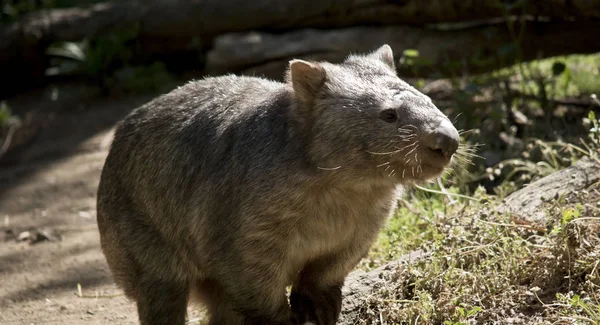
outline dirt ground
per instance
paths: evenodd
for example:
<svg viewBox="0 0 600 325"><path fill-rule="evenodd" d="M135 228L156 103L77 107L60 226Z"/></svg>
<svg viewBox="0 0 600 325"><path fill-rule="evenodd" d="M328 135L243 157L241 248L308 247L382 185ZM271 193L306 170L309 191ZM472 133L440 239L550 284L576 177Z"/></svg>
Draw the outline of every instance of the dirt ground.
<svg viewBox="0 0 600 325"><path fill-rule="evenodd" d="M49 100L49 90L42 90L10 102L13 111L33 111L43 118L45 126L32 143L12 157L12 161L0 166L0 324L137 324L135 305L127 300L115 285L100 249L95 212L95 196L100 174L116 122L132 109L148 100L152 96L140 96L111 99L96 96L93 101L78 96ZM48 238L61 240L43 240L34 244L17 239L26 235L25 231L50 233ZM79 283L83 297L77 296ZM195 318L191 309L190 318Z"/></svg>

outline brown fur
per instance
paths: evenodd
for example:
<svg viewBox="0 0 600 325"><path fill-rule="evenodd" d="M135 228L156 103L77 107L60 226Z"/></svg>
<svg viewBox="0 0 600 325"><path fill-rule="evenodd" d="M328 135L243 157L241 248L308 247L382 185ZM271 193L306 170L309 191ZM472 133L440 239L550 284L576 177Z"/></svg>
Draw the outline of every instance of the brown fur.
<svg viewBox="0 0 600 325"><path fill-rule="evenodd" d="M136 301L141 325L184 324L188 296L194 292L209 309L212 325L261 324L301 324L309 321L319 325L334 325L341 308L341 288L346 276L366 253L392 211L403 186L437 176L449 162L456 140L436 137L441 121L448 121L427 97L396 77L390 46L384 46L368 56L352 56L341 65L292 60L287 85L258 78L228 76L193 82L158 98L132 112L119 126L102 174L98 195L98 219L102 248L116 280L128 296ZM293 285L289 303L286 295L286 285Z"/></svg>

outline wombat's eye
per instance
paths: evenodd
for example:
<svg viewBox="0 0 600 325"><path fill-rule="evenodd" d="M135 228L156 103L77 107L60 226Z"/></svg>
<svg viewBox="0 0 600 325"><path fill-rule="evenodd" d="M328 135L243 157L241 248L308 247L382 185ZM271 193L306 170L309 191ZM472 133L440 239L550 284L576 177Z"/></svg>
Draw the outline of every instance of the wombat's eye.
<svg viewBox="0 0 600 325"><path fill-rule="evenodd" d="M397 114L395 110L391 109L385 109L387 110L383 110L380 114L380 118L385 121L391 123L396 122L397 118Z"/></svg>

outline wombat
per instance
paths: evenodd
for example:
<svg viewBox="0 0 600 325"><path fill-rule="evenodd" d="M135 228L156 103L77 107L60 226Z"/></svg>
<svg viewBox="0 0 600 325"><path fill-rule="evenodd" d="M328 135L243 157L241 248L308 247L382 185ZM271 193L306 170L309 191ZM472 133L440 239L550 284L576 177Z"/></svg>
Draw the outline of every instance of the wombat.
<svg viewBox="0 0 600 325"><path fill-rule="evenodd" d="M118 126L102 172L98 193L98 222L102 248L116 281L136 303L141 325L184 325L189 299L196 297L207 306L211 325L259 324L264 325L302 324L308 322L319 325L335 324L341 309L341 288L347 275L367 253L388 216L392 213L403 186L427 180L440 174L448 165L459 144L459 133L428 97L397 77L391 47L385 45L372 53L350 56L341 64L292 60L284 83L254 77L222 76L191 82L132 111ZM289 301L285 290L292 285Z"/></svg>

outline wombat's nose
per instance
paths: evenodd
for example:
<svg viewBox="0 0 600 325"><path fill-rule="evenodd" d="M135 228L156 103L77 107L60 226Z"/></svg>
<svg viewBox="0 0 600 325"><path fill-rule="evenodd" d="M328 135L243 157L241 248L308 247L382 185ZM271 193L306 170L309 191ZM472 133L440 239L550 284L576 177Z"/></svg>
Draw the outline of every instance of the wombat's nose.
<svg viewBox="0 0 600 325"><path fill-rule="evenodd" d="M458 132L451 122L445 119L439 124L439 125L427 138L427 142L426 144L429 148L447 158L456 152L459 144L459 136Z"/></svg>

